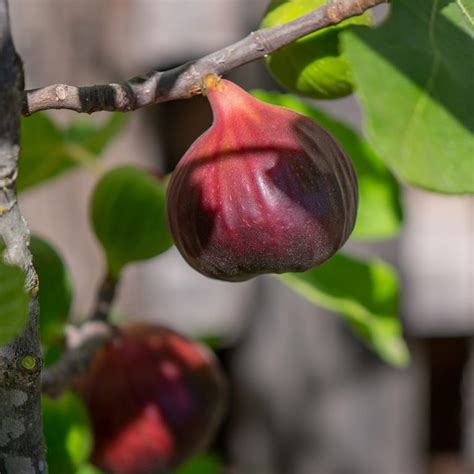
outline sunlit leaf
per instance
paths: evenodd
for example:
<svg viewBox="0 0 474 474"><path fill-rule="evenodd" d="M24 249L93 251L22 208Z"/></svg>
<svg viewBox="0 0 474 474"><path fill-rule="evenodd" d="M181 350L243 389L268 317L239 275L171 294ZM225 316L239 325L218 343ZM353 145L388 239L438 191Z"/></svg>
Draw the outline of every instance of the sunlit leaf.
<svg viewBox="0 0 474 474"><path fill-rule="evenodd" d="M388 20L375 30L357 31L343 34L343 44L346 56L351 60L357 88L357 93L364 111L367 131L371 142L399 177L412 185L444 193L474 193L474 77L473 73L474 55L474 23L472 2L448 0L430 1L397 0L391 3L391 12Z"/></svg>
<svg viewBox="0 0 474 474"><path fill-rule="evenodd" d="M56 474L70 474L75 472L75 468L81 466L89 457L92 445L92 440L88 417L82 402L77 395L71 392L66 392L59 398L53 400L46 396L42 396L43 422L43 428L47 450L47 460L49 472Z"/></svg>
<svg viewBox="0 0 474 474"><path fill-rule="evenodd" d="M340 314L361 338L367 344L389 363L396 366L405 366L409 361L409 353L402 336L402 330L398 315L399 286L397 274L392 267L378 259L367 261L360 260L340 253L336 255L320 267L314 269L304 273L291 273L278 276L281 280L313 303Z"/></svg>
<svg viewBox="0 0 474 474"><path fill-rule="evenodd" d="M360 15L349 18L335 25L316 31L297 40L269 55L266 59L266 65L276 80L284 87L290 91L300 95L320 99L332 99L345 96L352 92L353 84L350 64L341 53L339 43L339 33L349 27L365 27L373 22L370 10ZM272 0L269 5L261 24L265 28L280 25L296 19L325 4L328 0Z"/></svg>

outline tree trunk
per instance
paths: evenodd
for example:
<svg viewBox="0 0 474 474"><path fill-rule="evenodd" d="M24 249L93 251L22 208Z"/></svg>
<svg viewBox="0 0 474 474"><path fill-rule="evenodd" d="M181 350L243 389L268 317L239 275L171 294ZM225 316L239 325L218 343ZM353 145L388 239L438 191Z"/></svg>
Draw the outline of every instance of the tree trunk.
<svg viewBox="0 0 474 474"><path fill-rule="evenodd" d="M9 263L20 266L26 273L26 288L31 296L28 322L22 333L9 344L0 346L0 473L13 474L41 473L46 471L41 424L40 387L41 356L38 335L39 306L36 296L38 286L28 246L29 234L26 224L18 209L15 186L19 147L19 120L21 108L23 81L22 63L15 50L10 31L7 0L0 0L0 191L0 237L6 245L4 257ZM34 357L34 364L22 364L25 356Z"/></svg>

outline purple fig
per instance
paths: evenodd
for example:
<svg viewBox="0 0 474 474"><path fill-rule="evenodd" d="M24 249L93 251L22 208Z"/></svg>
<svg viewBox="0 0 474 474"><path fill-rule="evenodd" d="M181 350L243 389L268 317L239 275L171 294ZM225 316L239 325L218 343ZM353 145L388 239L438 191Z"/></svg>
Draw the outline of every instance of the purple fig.
<svg viewBox="0 0 474 474"><path fill-rule="evenodd" d="M243 281L263 273L301 272L321 264L335 254L347 240L355 224L358 197L356 176L350 160L332 136L313 120L288 109L261 102L231 82L211 75L206 78L207 93L214 115L213 125L195 141L178 164L172 176L167 193L167 215L169 227L177 248L191 266L208 277L231 281Z"/></svg>
<svg viewBox="0 0 474 474"><path fill-rule="evenodd" d="M221 370L211 352L204 346L163 327L148 324L139 325L135 324L118 329L112 340L97 352L89 369L79 382L77 388L87 407L92 426L94 441L91 463L111 474L155 474L168 473L171 469L207 447L212 438L221 419L225 402L226 388Z"/></svg>

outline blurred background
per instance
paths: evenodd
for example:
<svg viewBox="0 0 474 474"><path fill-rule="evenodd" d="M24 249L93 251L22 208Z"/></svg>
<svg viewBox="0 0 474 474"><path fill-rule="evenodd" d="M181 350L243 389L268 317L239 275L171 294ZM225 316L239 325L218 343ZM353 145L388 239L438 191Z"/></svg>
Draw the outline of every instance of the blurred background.
<svg viewBox="0 0 474 474"><path fill-rule="evenodd" d="M413 358L409 369L392 369L365 348L336 316L320 310L271 278L261 277L243 284L229 284L208 280L188 267L174 248L156 259L126 269L115 308L128 319L158 321L195 336L217 335L223 343L218 353L232 381L230 413L215 446L233 472L247 474L416 474L420 473L457 474L474 472L474 202L472 197L451 197L403 188L404 228L399 239L370 244L348 243L348 249L358 255L380 255L399 268L402 276L402 315ZM27 89L60 82L83 85L122 80L155 68L165 69L211 52L239 39L257 27L268 0L16 0L10 3L16 45L25 63ZM97 176L85 169L79 169L22 195L20 205L33 231L57 244L72 272L75 290L74 314L80 319L90 311L104 268L102 255L88 223L87 204ZM210 125L211 115L206 99L196 98L188 101L167 103L130 114L127 128L107 149L102 162L107 168L122 163L135 163L169 172L193 140ZM259 61L236 70L228 77L244 87L280 90ZM360 131L362 127L357 101L352 97L317 105ZM50 114L60 123L67 123L76 115L63 111ZM386 11L379 7L376 14L381 18ZM102 121L103 113L93 117Z"/></svg>

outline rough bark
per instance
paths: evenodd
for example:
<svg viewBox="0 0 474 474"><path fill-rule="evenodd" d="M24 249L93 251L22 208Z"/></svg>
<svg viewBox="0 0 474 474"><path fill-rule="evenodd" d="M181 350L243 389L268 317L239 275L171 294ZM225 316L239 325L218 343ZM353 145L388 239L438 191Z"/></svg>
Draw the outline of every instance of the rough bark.
<svg viewBox="0 0 474 474"><path fill-rule="evenodd" d="M26 288L31 296L28 322L22 333L8 345L0 346L0 473L13 474L41 473L46 471L41 424L40 389L40 373L42 364L38 334L39 307L36 295L38 286L30 252L28 248L29 232L18 206L15 187L19 148L19 123L23 90L23 73L21 61L15 50L10 31L7 0L0 0L0 235L6 246L4 257L9 263L20 266L26 274ZM28 369L22 366L21 362L25 356L35 357L34 367Z"/></svg>

